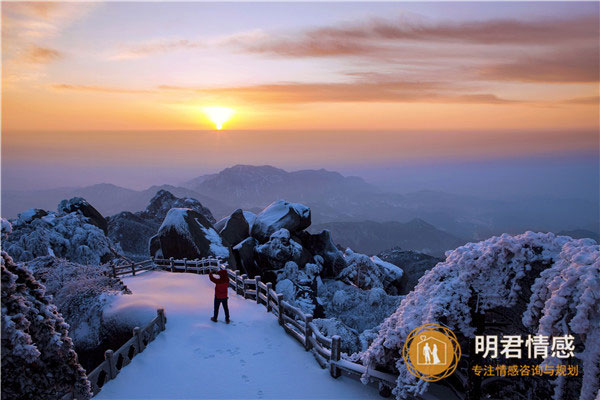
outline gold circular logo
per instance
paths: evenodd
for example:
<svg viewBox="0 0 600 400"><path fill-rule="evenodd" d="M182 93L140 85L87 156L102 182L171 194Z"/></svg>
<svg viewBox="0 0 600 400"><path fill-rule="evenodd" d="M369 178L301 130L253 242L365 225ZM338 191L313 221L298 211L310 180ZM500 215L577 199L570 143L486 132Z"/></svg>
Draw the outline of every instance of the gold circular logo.
<svg viewBox="0 0 600 400"><path fill-rule="evenodd" d="M410 332L403 346L402 355L408 370L412 375L429 382L434 382L442 379L452 374L456 368L461 356L461 348L455 335L450 329L440 325L432 323L428 323L417 328Z"/></svg>

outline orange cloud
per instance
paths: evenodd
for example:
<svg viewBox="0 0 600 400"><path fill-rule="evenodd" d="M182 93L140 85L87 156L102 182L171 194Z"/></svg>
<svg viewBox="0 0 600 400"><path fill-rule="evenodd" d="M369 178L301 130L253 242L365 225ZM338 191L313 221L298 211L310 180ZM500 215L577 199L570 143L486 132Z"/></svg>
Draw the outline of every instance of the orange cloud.
<svg viewBox="0 0 600 400"><path fill-rule="evenodd" d="M18 61L25 63L32 64L48 64L51 62L64 58L64 54L57 50L49 48L31 45L19 56Z"/></svg>

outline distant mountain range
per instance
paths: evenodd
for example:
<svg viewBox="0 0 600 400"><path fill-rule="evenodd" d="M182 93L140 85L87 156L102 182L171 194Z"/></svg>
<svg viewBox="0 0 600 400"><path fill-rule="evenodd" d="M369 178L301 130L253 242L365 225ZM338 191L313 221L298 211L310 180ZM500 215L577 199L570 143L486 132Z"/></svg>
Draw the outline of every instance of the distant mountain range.
<svg viewBox="0 0 600 400"><path fill-rule="evenodd" d="M289 172L272 166L237 165L214 174L200 176L177 186L167 185L155 186L139 191L108 184L102 184L79 188L64 188L34 191L2 191L2 216L11 217L29 208L53 209L60 200L77 196L84 197L106 217L124 211L142 211L154 195L161 189L167 190L176 196L194 198L210 209L217 220L240 208L257 212L278 198L303 203L311 208L313 225L343 222L361 224L367 229L364 220L376 223L394 222L398 225L381 225L381 230L401 231L400 224L419 218L449 236L444 239L440 233L431 246L436 247L435 243L450 243L457 238L464 240L480 240L502 232L519 233L528 230L557 232L585 229L597 234L599 217L598 205L590 201L566 199L529 199L509 201L492 200L427 190L403 194L385 192L357 177L348 177L336 172L321 169ZM338 225L334 229L355 229L352 224ZM440 244L438 249L444 248L446 244Z"/></svg>
<svg viewBox="0 0 600 400"><path fill-rule="evenodd" d="M411 250L435 256L442 256L445 251L456 248L466 243L466 240L440 230L428 223L420 219L414 219L406 223L394 222L376 222L372 221L352 222L336 222L314 225L308 230L315 233L326 229L330 231L335 243L345 248L348 247L357 252L373 255L396 246L404 250Z"/></svg>

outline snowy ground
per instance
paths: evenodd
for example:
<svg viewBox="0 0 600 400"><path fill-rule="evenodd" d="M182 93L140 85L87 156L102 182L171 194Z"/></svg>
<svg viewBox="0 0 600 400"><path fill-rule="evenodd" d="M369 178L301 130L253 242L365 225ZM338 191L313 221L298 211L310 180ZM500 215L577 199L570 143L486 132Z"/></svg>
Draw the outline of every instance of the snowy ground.
<svg viewBox="0 0 600 400"><path fill-rule="evenodd" d="M210 321L213 306L214 286L206 275L160 272L149 272L139 276L123 279L134 294L124 297L118 308L148 304L165 308L168 321L165 330L113 380L108 382L95 399L173 399L308 398L334 399L363 398L381 399L376 390L348 377L331 378L328 371L320 368L310 352L308 352L279 326L276 317L251 300L245 300L230 290L229 305L232 323L227 325L221 308L218 323Z"/></svg>

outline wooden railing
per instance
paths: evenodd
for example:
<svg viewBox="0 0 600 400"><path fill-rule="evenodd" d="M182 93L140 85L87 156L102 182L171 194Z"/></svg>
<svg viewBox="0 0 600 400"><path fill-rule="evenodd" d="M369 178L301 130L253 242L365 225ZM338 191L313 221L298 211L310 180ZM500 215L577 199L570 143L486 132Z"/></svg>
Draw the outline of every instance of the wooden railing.
<svg viewBox="0 0 600 400"><path fill-rule="evenodd" d="M133 262L118 266L113 263L111 264L112 272L113 277L116 277L131 274L134 276L141 271L145 271L150 270L156 268L156 266L153 259L148 259L140 262L134 263Z"/></svg>
<svg viewBox="0 0 600 400"><path fill-rule="evenodd" d="M342 339L337 335L328 337L322 333L313 321L313 316L304 312L283 299L283 295L276 292L270 283L261 282L261 277L249 278L245 274L226 268L229 279L229 287L235 290L237 294L265 306L267 311L275 315L283 329L303 346L306 351L311 351L318 363L323 369L328 368L332 377L336 378L340 376L343 371L350 376L359 379L368 370L365 366L342 357L340 348ZM172 259L155 259L154 264L172 272L182 272L206 274L218 271L221 265L228 265L219 258L210 258L199 260L177 260ZM372 380L379 384L379 390L382 395L389 395L391 387L396 385L397 377L391 374L375 370L369 370L368 374Z"/></svg>
<svg viewBox="0 0 600 400"><path fill-rule="evenodd" d="M158 309L156 317L148 324L143 328L135 327L133 330L133 336L116 351L110 350L106 350L105 355L105 359L100 365L87 375L87 377L91 384L93 395L94 397L108 381L115 378L124 367L130 363L135 356L143 351L148 345L152 341L156 338L159 333L165 330L167 318L163 309ZM75 400L73 393L66 393L60 400Z"/></svg>

